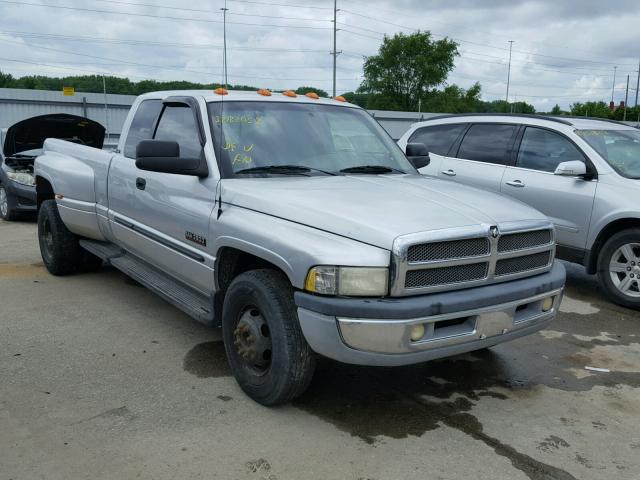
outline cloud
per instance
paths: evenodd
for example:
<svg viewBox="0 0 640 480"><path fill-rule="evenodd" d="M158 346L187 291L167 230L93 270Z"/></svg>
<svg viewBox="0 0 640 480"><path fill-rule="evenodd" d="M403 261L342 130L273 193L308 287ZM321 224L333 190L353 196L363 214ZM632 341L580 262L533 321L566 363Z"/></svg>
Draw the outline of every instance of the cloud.
<svg viewBox="0 0 640 480"><path fill-rule="evenodd" d="M623 100L627 74L631 75L631 85L634 89L638 60L640 1L621 0L604 4L600 1L495 0L490 2L467 0L382 0L378 1L344 0L338 2L338 87L339 93L356 89L361 80L362 57L376 52L383 35L415 29L431 30L436 38L447 36L459 42L461 54L448 81L467 87L480 80L485 99L505 98L509 39L513 41L510 99L525 100L544 110L557 103L564 107L576 101L610 99L614 64L618 66L615 101ZM104 72L137 80L146 79L216 82L222 80L222 0L193 0L189 3L170 0L28 0L23 3L0 2L0 45L2 49L0 69L17 75L36 74L63 75ZM332 1L302 0L228 0L227 33L229 82L276 88L294 88L301 85L315 85L330 92L332 84Z"/></svg>

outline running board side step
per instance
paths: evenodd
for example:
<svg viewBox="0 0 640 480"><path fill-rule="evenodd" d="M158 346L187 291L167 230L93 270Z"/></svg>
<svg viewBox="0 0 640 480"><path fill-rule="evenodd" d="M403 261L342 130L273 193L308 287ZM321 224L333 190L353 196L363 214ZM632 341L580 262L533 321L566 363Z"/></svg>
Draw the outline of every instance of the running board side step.
<svg viewBox="0 0 640 480"><path fill-rule="evenodd" d="M209 325L214 325L213 297L208 297L176 280L155 267L129 253L112 243L81 239L80 246L91 253L99 257L158 295L199 322Z"/></svg>

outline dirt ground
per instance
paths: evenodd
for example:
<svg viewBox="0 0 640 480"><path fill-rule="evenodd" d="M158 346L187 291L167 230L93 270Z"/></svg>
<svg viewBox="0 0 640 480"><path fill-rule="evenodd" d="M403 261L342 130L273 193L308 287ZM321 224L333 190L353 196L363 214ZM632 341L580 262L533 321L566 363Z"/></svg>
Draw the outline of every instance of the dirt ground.
<svg viewBox="0 0 640 480"><path fill-rule="evenodd" d="M41 264L33 222L0 223L0 480L81 479L372 479L640 479L640 314L606 302L593 277L585 275L581 268L568 264L568 289L558 318L549 330L485 351L406 368L385 369L347 366L323 359L310 389L303 397L288 406L268 409L251 401L239 390L227 367L219 333L197 323L114 269L62 278L50 276Z"/></svg>

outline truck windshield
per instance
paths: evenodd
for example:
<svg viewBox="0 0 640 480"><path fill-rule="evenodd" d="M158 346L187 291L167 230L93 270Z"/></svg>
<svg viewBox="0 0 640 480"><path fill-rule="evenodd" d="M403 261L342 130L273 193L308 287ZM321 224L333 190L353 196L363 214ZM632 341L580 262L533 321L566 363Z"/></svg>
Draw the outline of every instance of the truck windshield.
<svg viewBox="0 0 640 480"><path fill-rule="evenodd" d="M258 175L262 176L292 174L315 175L338 174L385 174L416 173L414 169L396 144L370 115L360 109L319 104L275 102L226 101L223 108L222 102L209 103L209 112L216 153L225 165L225 173Z"/></svg>
<svg viewBox="0 0 640 480"><path fill-rule="evenodd" d="M632 178L636 179L640 178L640 130L577 130L576 134L582 138L593 148L620 174L628 178Z"/></svg>

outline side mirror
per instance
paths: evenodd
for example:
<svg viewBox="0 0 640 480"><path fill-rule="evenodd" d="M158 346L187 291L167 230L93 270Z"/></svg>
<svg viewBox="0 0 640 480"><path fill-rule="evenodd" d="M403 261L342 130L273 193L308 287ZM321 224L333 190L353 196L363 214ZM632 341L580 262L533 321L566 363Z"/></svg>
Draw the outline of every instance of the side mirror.
<svg viewBox="0 0 640 480"><path fill-rule="evenodd" d="M429 165L430 161L429 152L425 144L421 143L408 143L406 147L406 155L411 164L417 169L422 168Z"/></svg>
<svg viewBox="0 0 640 480"><path fill-rule="evenodd" d="M584 162L580 160L576 160L574 161L568 161L559 163L554 172L555 175L564 176L573 176L573 177L586 175L587 171L586 166Z"/></svg>
<svg viewBox="0 0 640 480"><path fill-rule="evenodd" d="M136 167L142 170L182 175L189 175L201 177L206 177L208 174L208 169L204 157L200 158L181 158L179 144L174 141L152 140L143 140L137 145L136 152Z"/></svg>

